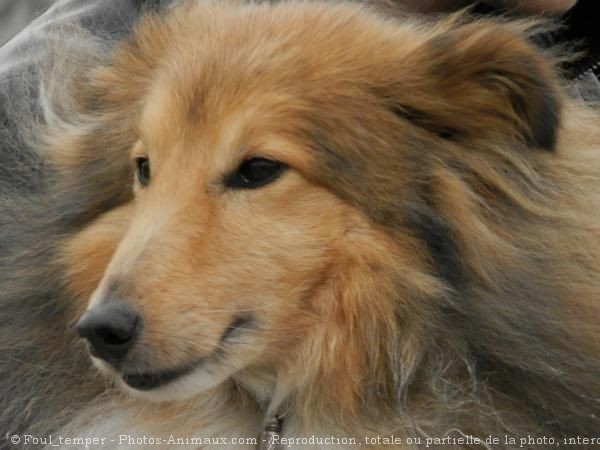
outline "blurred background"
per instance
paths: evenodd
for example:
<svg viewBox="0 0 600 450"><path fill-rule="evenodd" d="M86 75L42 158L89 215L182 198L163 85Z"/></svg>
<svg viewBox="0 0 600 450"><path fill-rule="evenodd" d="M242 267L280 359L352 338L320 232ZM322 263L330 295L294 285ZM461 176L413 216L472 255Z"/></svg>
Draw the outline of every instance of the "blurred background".
<svg viewBox="0 0 600 450"><path fill-rule="evenodd" d="M0 0L0 45L2 45L53 4L56 0Z"/></svg>

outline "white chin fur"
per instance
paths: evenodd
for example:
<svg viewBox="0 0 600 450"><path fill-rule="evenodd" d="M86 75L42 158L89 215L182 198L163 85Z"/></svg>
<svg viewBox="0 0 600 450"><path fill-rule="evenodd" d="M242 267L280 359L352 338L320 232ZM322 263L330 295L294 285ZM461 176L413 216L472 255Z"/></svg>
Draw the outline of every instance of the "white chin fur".
<svg viewBox="0 0 600 450"><path fill-rule="evenodd" d="M156 402L160 402L187 399L195 395L211 389L217 386L223 382L235 372L230 365L227 365L229 371L222 365L213 363L205 364L190 373L179 378L163 386L148 390L141 390L135 389L126 384L114 370L106 363L100 359L92 357L93 363L100 371L113 377L118 377L121 388L126 392L138 398Z"/></svg>

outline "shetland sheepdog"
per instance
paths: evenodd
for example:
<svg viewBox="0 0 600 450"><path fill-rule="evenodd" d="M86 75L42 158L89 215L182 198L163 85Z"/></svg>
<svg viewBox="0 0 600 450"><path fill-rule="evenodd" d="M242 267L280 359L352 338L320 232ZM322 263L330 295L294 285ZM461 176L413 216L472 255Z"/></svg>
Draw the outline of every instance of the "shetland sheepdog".
<svg viewBox="0 0 600 450"><path fill-rule="evenodd" d="M500 448L590 447L600 439L600 120L594 109L571 99L556 69L556 58L537 49L530 39L544 23L473 18L466 12L440 19L409 18L372 3L333 1L189 1L143 17L130 36L113 50L82 34L78 51L66 51L57 40L40 89L45 108L22 162L34 188L3 189L1 196L0 316L3 351L0 423L24 445L90 446L94 448L164 447L216 449L283 447L323 449Z"/></svg>

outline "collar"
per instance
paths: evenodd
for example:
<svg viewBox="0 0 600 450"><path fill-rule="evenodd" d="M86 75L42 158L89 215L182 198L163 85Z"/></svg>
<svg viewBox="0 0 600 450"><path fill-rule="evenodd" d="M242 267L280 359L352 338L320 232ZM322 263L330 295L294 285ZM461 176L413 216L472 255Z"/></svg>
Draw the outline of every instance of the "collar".
<svg viewBox="0 0 600 450"><path fill-rule="evenodd" d="M257 441L256 450L280 450L281 448L279 438L283 425L283 418L279 416L272 416L265 421L265 424L263 429L259 435Z"/></svg>

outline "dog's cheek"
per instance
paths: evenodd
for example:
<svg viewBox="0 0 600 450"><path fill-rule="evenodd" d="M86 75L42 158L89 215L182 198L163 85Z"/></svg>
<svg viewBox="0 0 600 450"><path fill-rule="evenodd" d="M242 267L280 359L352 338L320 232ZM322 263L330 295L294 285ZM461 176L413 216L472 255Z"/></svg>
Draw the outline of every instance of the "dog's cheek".
<svg viewBox="0 0 600 450"><path fill-rule="evenodd" d="M81 302L79 306L83 312L88 301L100 282L109 263L116 249L123 237L129 225L132 205L125 205L107 213L75 235L65 241L61 254L61 258L64 269L64 281L66 288L70 294Z"/></svg>

